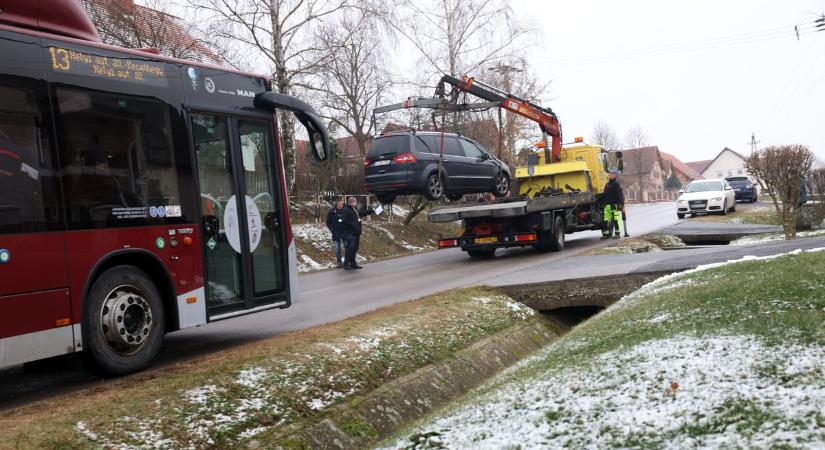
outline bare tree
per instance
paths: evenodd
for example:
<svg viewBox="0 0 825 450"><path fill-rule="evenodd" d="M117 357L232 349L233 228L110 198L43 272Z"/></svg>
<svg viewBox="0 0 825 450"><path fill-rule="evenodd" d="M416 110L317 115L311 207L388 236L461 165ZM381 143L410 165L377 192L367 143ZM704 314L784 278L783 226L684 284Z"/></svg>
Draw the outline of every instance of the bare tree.
<svg viewBox="0 0 825 450"><path fill-rule="evenodd" d="M624 147L630 149L647 147L649 144L649 139L647 131L639 123L629 128L625 136Z"/></svg>
<svg viewBox="0 0 825 450"><path fill-rule="evenodd" d="M103 42L112 45L128 48L155 48L162 54L178 58L215 63L220 59L206 41L198 38L199 34L197 29L193 24L173 15L168 12L169 2L161 0L144 0L140 6L129 0L81 0L85 10L94 24Z"/></svg>
<svg viewBox="0 0 825 450"><path fill-rule="evenodd" d="M314 47L320 53L317 58L322 62L318 67L316 72L309 75L299 85L310 92L318 105L322 115L328 118L356 140L361 158L365 156L366 148L376 127L371 115L371 110L382 102L390 86L389 75L383 68L387 65L382 46L375 44L381 40L380 28L372 11L359 10L344 16L338 21L320 26L316 33ZM330 59L324 55L335 55Z"/></svg>
<svg viewBox="0 0 825 450"><path fill-rule="evenodd" d="M525 57L507 56L486 67L479 78L485 82L517 97L536 103L541 103L541 99L546 95L551 82L543 78L534 68ZM536 122L507 111L499 109L482 112L482 117L500 122L501 138L499 144L503 147L500 152L495 146L496 155L511 167L515 165L519 147L528 147L540 138L541 134Z"/></svg>
<svg viewBox="0 0 825 450"><path fill-rule="evenodd" d="M602 120L596 123L591 134L591 140L600 145L609 151L618 150L621 146L620 141L615 132L606 121Z"/></svg>
<svg viewBox="0 0 825 450"><path fill-rule="evenodd" d="M785 239L796 239L796 220L799 209L800 192L802 187L803 179L809 172L814 161L814 156L807 146L798 144L793 145L771 146L758 151L752 154L746 159L745 164L747 171L757 179L763 189L770 192L776 210L782 221Z"/></svg>
<svg viewBox="0 0 825 450"><path fill-rule="evenodd" d="M349 0L187 0L190 6L199 10L204 17L203 21L209 34L215 38L247 49L251 58L264 59L264 63L272 70L274 86L279 93L290 94L296 81L302 77L316 72L332 55L321 51L312 45L311 30L323 22L351 6ZM292 115L282 111L279 116L282 145L288 188L293 188L295 177L295 129Z"/></svg>
<svg viewBox="0 0 825 450"><path fill-rule="evenodd" d="M400 19L394 23L396 30L416 47L434 76L446 73L457 76L474 72L490 61L517 53L520 49L515 45L531 29L517 21L508 3L502 0L432 0L428 1L407 2Z"/></svg>
<svg viewBox="0 0 825 450"><path fill-rule="evenodd" d="M644 153L641 149L648 146L648 136L647 132L639 123L629 128L626 134L624 143L625 149L638 149L638 157L633 160L633 167L637 176L639 193L639 201L643 201L644 183L645 174L644 171Z"/></svg>

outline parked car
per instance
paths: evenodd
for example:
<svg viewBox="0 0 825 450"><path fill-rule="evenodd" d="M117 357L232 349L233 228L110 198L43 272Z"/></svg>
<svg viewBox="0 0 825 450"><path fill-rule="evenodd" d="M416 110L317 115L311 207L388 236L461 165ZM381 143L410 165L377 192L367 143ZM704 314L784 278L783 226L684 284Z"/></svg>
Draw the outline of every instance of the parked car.
<svg viewBox="0 0 825 450"><path fill-rule="evenodd" d="M443 133L444 154L440 176L438 171L442 140L442 132L425 132L405 131L382 135L373 141L364 163L365 186L368 192L373 192L381 203L391 203L398 195L423 195L430 200L436 200L444 196L451 200L458 200L465 194L491 192L499 198L508 194L512 177L509 167L491 154L479 144L465 137L450 133Z"/></svg>
<svg viewBox="0 0 825 450"><path fill-rule="evenodd" d="M736 201L737 200L747 201L751 203L756 202L758 198L756 185L747 177L742 176L728 177L724 179L733 187Z"/></svg>
<svg viewBox="0 0 825 450"><path fill-rule="evenodd" d="M677 217L681 219L687 214L694 215L698 213L714 213L726 214L735 211L735 194L733 189L725 179L704 179L690 182L683 191L680 191L681 195L677 200Z"/></svg>

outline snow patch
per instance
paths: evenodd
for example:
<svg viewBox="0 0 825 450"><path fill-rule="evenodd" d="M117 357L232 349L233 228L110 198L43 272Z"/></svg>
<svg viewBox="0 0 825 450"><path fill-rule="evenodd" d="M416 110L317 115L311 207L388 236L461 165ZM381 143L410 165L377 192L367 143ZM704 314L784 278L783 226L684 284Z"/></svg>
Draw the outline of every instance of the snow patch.
<svg viewBox="0 0 825 450"><path fill-rule="evenodd" d="M523 380L508 382L491 392L421 426L414 436L436 435L446 448L510 448L515 441L522 448L578 448L637 447L698 448L774 448L780 446L797 447L822 443L823 435L815 420L822 415L821 405L825 404L825 383L821 376L825 363L825 348L818 346L785 345L771 348L753 338L737 336L701 338L681 336L675 338L649 341L630 348L606 352L584 367L553 368ZM390 448L403 448L411 442L409 438L395 442ZM765 420L749 428L748 420L766 416ZM554 351L553 345L543 354ZM707 433L693 430L710 429Z"/></svg>
<svg viewBox="0 0 825 450"><path fill-rule="evenodd" d="M731 242L730 245L751 245L767 243L771 242L784 241L785 238L783 233L776 233L774 234L768 234L742 237ZM797 238L803 238L825 236L825 230L815 230L813 231L805 231L797 232Z"/></svg>

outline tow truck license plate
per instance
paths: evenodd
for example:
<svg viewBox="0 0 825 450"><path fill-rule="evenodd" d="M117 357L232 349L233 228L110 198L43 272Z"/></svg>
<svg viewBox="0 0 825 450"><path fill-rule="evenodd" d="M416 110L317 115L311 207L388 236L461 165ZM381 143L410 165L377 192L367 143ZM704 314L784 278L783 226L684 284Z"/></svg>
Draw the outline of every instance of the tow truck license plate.
<svg viewBox="0 0 825 450"><path fill-rule="evenodd" d="M389 165L391 162L391 160L380 160L373 163L374 166L378 166Z"/></svg>
<svg viewBox="0 0 825 450"><path fill-rule="evenodd" d="M477 238L474 239L474 243L477 244L485 244L496 243L498 240L498 238L494 236L493 237Z"/></svg>

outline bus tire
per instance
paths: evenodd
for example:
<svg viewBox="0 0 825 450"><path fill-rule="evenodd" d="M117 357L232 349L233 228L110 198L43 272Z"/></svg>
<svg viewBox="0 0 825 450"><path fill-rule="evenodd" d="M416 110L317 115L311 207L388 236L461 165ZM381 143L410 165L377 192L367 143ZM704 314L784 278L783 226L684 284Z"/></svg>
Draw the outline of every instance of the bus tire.
<svg viewBox="0 0 825 450"><path fill-rule="evenodd" d="M118 265L107 270L97 278L90 289L83 308L82 333L86 356L93 363L94 367L105 374L118 376L142 370L150 364L157 354L161 346L165 329L165 318L161 295L153 281L141 270L136 267L127 265Z"/></svg>

